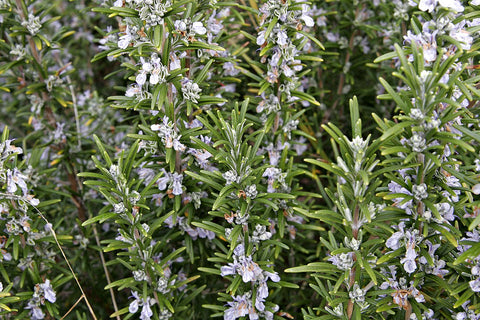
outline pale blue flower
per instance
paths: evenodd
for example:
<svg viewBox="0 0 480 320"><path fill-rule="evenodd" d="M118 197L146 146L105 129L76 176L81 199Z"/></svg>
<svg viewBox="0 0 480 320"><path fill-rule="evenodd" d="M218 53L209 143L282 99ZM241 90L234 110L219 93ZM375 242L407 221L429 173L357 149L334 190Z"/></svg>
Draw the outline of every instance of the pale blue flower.
<svg viewBox="0 0 480 320"><path fill-rule="evenodd" d="M40 287L43 291L44 296L46 300L47 300L51 303L55 303L56 301L56 294L52 287L50 283L50 280L46 279L45 282L46 283L40 284Z"/></svg>

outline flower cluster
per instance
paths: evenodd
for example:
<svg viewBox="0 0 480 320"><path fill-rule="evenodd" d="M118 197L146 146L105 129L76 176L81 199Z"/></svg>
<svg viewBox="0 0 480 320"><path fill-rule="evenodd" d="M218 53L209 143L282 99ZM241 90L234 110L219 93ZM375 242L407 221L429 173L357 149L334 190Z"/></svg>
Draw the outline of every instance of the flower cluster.
<svg viewBox="0 0 480 320"><path fill-rule="evenodd" d="M45 315L40 306L45 304L45 300L51 303L56 303L56 294L51 285L50 280L46 279L44 283L36 284L34 288L34 292L32 298L28 302L26 309L30 309L30 315L31 319L36 320L44 319Z"/></svg>
<svg viewBox="0 0 480 320"><path fill-rule="evenodd" d="M380 285L380 289L384 290L387 289L391 289L395 291L391 295L394 303L400 307L400 308L407 309L409 305L408 298L414 298L418 302L425 302L425 298L415 285L413 281L408 282L406 278L402 277L397 278L397 272L395 266L391 266L388 271L385 270L383 271L387 280Z"/></svg>
<svg viewBox="0 0 480 320"><path fill-rule="evenodd" d="M165 148L172 148L178 151L184 151L186 147L179 141L182 136L178 134L174 123L171 122L167 116L164 116L161 124L152 125L150 130L158 131L158 136L161 138Z"/></svg>
<svg viewBox="0 0 480 320"><path fill-rule="evenodd" d="M162 64L160 59L156 53L153 53L149 60L150 61L146 61L142 58L140 58L141 63L142 67L139 73L136 77L136 83L141 87L146 83L147 79L147 75L150 75L149 82L150 85L155 85L159 83L163 83L166 81L166 77L169 75L168 68Z"/></svg>

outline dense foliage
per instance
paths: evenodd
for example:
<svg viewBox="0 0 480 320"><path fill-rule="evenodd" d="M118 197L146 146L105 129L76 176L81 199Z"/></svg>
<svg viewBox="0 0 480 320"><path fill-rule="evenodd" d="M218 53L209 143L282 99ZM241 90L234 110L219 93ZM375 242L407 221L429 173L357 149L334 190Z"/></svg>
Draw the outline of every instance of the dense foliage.
<svg viewBox="0 0 480 320"><path fill-rule="evenodd" d="M7 319L202 319L217 317L225 319L480 319L480 87L479 64L480 0L333 0L329 1L277 0L203 1L183 0L0 0L0 171L0 318Z"/></svg>

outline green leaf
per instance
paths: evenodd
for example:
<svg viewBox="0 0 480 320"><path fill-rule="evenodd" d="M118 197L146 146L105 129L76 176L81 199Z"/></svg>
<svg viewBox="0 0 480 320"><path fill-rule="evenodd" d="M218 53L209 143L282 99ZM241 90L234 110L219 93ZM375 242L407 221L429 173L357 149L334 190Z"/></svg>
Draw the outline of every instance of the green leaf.
<svg viewBox="0 0 480 320"><path fill-rule="evenodd" d="M379 265L384 263L397 256L401 254L402 247L401 249L398 249L393 252L391 252L382 256L377 260L376 264Z"/></svg>
<svg viewBox="0 0 480 320"><path fill-rule="evenodd" d="M394 58L398 57L398 56L397 52L392 52L384 54L382 56L378 57L374 60L374 64L375 62L376 64L387 60L392 60Z"/></svg>
<svg viewBox="0 0 480 320"><path fill-rule="evenodd" d="M279 281L278 284L282 287L295 289L299 289L300 287L296 284L284 281Z"/></svg>
<svg viewBox="0 0 480 320"><path fill-rule="evenodd" d="M2 303L0 303L0 308L6 310L6 311L10 312L13 310L11 309L6 305ZM10 295L10 293L7 294Z"/></svg>
<svg viewBox="0 0 480 320"><path fill-rule="evenodd" d="M161 49L163 34L163 25L161 24L157 24L154 29L153 42L154 46L158 49L157 50Z"/></svg>
<svg viewBox="0 0 480 320"><path fill-rule="evenodd" d="M207 221L200 222L192 222L192 225L211 231L218 235L224 236L225 234L225 228L215 223L208 221Z"/></svg>
<svg viewBox="0 0 480 320"><path fill-rule="evenodd" d="M98 173L88 172L82 172L77 174L78 177L83 177L94 178L106 180L110 181L110 177L107 177L103 175Z"/></svg>
<svg viewBox="0 0 480 320"><path fill-rule="evenodd" d="M222 313L225 309L225 307L219 305L215 305L205 304L201 306L203 307L201 308L204 308L213 310L222 311Z"/></svg>
<svg viewBox="0 0 480 320"><path fill-rule="evenodd" d="M274 27L278 21L278 16L273 16L273 19L271 19L267 28L264 34L264 39L267 40Z"/></svg>
<svg viewBox="0 0 480 320"><path fill-rule="evenodd" d="M110 318L116 318L121 315L129 312L129 307L125 307L125 308L119 310L115 312L110 315Z"/></svg>
<svg viewBox="0 0 480 320"><path fill-rule="evenodd" d="M194 81L195 83L200 84L205 80L210 70L210 66L212 65L213 61L213 59L210 59L204 66L200 72L199 72Z"/></svg>
<svg viewBox="0 0 480 320"><path fill-rule="evenodd" d="M363 267L366 271L376 286L378 284L377 279L375 274L369 263L366 259L362 257L362 259L361 257L363 263L362 264Z"/></svg>
<svg viewBox="0 0 480 320"><path fill-rule="evenodd" d="M443 225L438 225L435 223L431 224L428 226L440 232L455 248L458 247L458 242L454 235L454 230L453 230L450 228L446 229Z"/></svg>
<svg viewBox="0 0 480 320"><path fill-rule="evenodd" d="M51 205L58 203L62 201L61 199L54 199L52 200L42 201L36 206L38 209Z"/></svg>
<svg viewBox="0 0 480 320"><path fill-rule="evenodd" d="M461 297L457 300L453 307L453 308L457 308L459 307L467 301L474 293L472 290L469 289L463 293Z"/></svg>
<svg viewBox="0 0 480 320"><path fill-rule="evenodd" d="M470 232L471 231L477 226L480 224L480 215L477 215L477 216L470 224L468 228Z"/></svg>
<svg viewBox="0 0 480 320"><path fill-rule="evenodd" d="M110 13L109 17L113 17L117 15L119 15L125 17L134 17L138 16L138 12L135 10L130 8L122 7L111 7L110 10L111 13Z"/></svg>
<svg viewBox="0 0 480 320"><path fill-rule="evenodd" d="M222 52L226 50L222 47L214 44L209 44L199 41L194 41L196 42L191 42L187 45L189 46L180 46L176 48L177 50L181 51L185 51L193 49L205 49L215 51L220 51Z"/></svg>
<svg viewBox="0 0 480 320"><path fill-rule="evenodd" d="M312 55L299 55L295 58L303 61L307 61L322 62L325 60L320 57Z"/></svg>
<svg viewBox="0 0 480 320"><path fill-rule="evenodd" d="M460 255L453 263L453 265L458 265L462 263L467 259L477 257L479 254L480 256L480 243L475 243L477 244L474 244L467 250Z"/></svg>
<svg viewBox="0 0 480 320"><path fill-rule="evenodd" d="M310 94L298 91L291 91L291 95L299 98L302 100L307 101L317 106L318 106L322 105L312 96Z"/></svg>
<svg viewBox="0 0 480 320"><path fill-rule="evenodd" d="M262 242L262 244L269 245L271 245L283 248L283 249L288 250L290 249L287 245L280 241L270 240L266 240Z"/></svg>
<svg viewBox="0 0 480 320"><path fill-rule="evenodd" d="M133 277L129 277L129 278L122 279L112 282L108 285L104 287L104 290L107 290L111 288L118 287L127 287L132 284L136 282L135 281Z"/></svg>
<svg viewBox="0 0 480 320"><path fill-rule="evenodd" d="M82 223L82 226L86 226L96 222L99 221L102 223L107 220L110 219L114 218L118 215L116 213L112 212L106 212L108 213L101 214L91 218L87 220Z"/></svg>
<svg viewBox="0 0 480 320"><path fill-rule="evenodd" d="M101 156L103 157L109 167L113 164L101 141L100 140L97 135L93 135L95 143L100 151Z"/></svg>
<svg viewBox="0 0 480 320"><path fill-rule="evenodd" d="M441 139L443 140L441 141L447 142L453 145L456 145L460 147L466 151L471 152L475 152L475 148L469 144L462 140L452 137L448 137L444 135L442 135Z"/></svg>
<svg viewBox="0 0 480 320"><path fill-rule="evenodd" d="M409 111L410 108L408 108L406 103L404 101L398 94L384 79L380 77L379 80L389 94L387 97L392 98L395 102L404 112Z"/></svg>
<svg viewBox="0 0 480 320"><path fill-rule="evenodd" d="M214 181L210 178L204 175L200 175L196 173L189 171L185 171L186 174L191 177L195 179L203 182L207 184L220 191L221 190L223 189L223 186L220 184Z"/></svg>
<svg viewBox="0 0 480 320"><path fill-rule="evenodd" d="M480 134L479 134L476 132L472 131L469 129L467 127L455 124L453 124L453 127L458 130L470 137L474 139L475 141L480 142Z"/></svg>
<svg viewBox="0 0 480 320"><path fill-rule="evenodd" d="M303 31L301 30L297 30L297 32L305 36L306 37L318 46L320 49L325 50L325 48L321 42L315 37L311 34Z"/></svg>
<svg viewBox="0 0 480 320"><path fill-rule="evenodd" d="M291 194L279 193L262 193L257 195L257 199L260 198L264 198L283 199L296 199L296 196Z"/></svg>
<svg viewBox="0 0 480 320"><path fill-rule="evenodd" d="M205 96L201 96L198 100L198 106L207 105L214 104L212 105L217 105L228 102L229 100L226 99L213 96L209 96L203 95Z"/></svg>
<svg viewBox="0 0 480 320"><path fill-rule="evenodd" d="M388 304L384 304L378 307L376 310L377 313L380 313L399 307L395 304L392 303Z"/></svg>
<svg viewBox="0 0 480 320"><path fill-rule="evenodd" d="M333 265L329 263L319 262L314 262L316 263L311 263L307 265L289 268L284 270L287 273L298 273L309 272L328 273L334 273L338 272L338 269Z"/></svg>
<svg viewBox="0 0 480 320"><path fill-rule="evenodd" d="M197 268L198 271L211 274L220 275L221 275L221 271L217 269L210 268L204 267L201 267Z"/></svg>

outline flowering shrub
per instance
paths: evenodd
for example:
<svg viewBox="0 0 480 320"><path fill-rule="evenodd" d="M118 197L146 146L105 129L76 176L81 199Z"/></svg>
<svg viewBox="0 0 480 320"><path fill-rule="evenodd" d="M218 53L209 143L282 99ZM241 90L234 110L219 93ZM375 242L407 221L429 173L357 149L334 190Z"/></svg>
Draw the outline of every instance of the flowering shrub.
<svg viewBox="0 0 480 320"><path fill-rule="evenodd" d="M225 319L480 319L480 181L479 62L480 0L271 1L109 0L82 1L0 0L0 220L0 314L3 319L205 319L213 316Z"/></svg>

